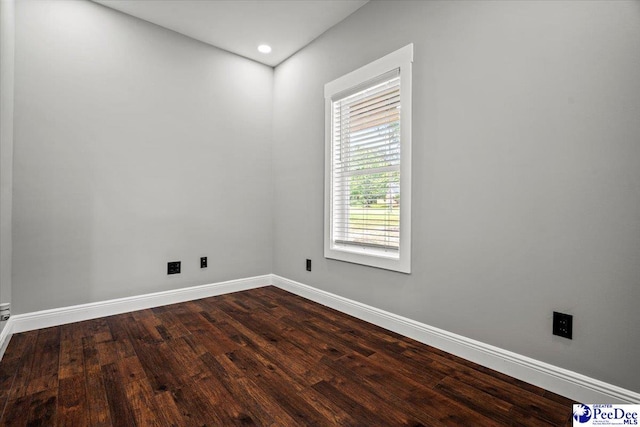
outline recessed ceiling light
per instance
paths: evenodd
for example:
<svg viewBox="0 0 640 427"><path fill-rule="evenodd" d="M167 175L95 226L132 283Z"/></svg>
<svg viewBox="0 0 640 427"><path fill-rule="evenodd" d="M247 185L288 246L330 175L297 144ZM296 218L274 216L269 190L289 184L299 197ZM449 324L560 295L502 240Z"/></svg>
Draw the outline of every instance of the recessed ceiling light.
<svg viewBox="0 0 640 427"><path fill-rule="evenodd" d="M269 53L273 50L272 49L269 45L263 44L258 46L258 51L265 54Z"/></svg>

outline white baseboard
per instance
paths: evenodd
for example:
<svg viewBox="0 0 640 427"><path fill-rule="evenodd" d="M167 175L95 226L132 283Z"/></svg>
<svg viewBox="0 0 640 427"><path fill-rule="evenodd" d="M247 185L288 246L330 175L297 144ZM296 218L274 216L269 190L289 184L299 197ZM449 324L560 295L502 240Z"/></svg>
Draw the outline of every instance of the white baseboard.
<svg viewBox="0 0 640 427"><path fill-rule="evenodd" d="M437 328L373 307L275 275L260 276L130 297L16 315L11 316L0 333L0 360L9 343L12 334L123 313L272 285L334 309L487 367L583 403L640 403L640 393L629 390L571 371Z"/></svg>
<svg viewBox="0 0 640 427"><path fill-rule="evenodd" d="M11 317L5 324L3 328L0 332L0 360L1 360L8 345L12 334L12 329L13 327Z"/></svg>
<svg viewBox="0 0 640 427"><path fill-rule="evenodd" d="M0 334L0 359L6 349L12 334L108 316L139 310L188 301L219 295L271 285L271 274L260 276L172 290L98 302L59 308L23 314L12 315Z"/></svg>
<svg viewBox="0 0 640 427"><path fill-rule="evenodd" d="M640 403L640 394L596 379L490 345L440 329L303 284L272 274L272 282L274 286L384 328L408 337L492 369L580 402L589 403Z"/></svg>

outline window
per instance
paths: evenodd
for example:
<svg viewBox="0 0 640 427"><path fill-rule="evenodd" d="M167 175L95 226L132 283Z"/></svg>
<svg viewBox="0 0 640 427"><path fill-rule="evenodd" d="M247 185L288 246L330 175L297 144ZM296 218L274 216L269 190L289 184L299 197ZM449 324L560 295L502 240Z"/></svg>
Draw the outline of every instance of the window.
<svg viewBox="0 0 640 427"><path fill-rule="evenodd" d="M325 85L326 121L325 188L325 257L355 263L402 272L410 274L411 224L411 66L413 58L413 45L409 45Z"/></svg>

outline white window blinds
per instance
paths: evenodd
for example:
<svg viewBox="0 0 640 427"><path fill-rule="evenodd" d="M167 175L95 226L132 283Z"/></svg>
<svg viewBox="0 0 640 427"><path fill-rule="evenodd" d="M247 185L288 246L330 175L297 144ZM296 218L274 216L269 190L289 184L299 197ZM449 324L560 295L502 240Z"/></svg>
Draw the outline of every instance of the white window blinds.
<svg viewBox="0 0 640 427"><path fill-rule="evenodd" d="M324 85L325 109L325 179L324 258L411 274L411 130L413 45L409 44L329 82Z"/></svg>
<svg viewBox="0 0 640 427"><path fill-rule="evenodd" d="M400 133L401 109L400 70L396 69L331 97L331 161L332 243L333 247L356 248L382 253L388 257L398 257L400 234L400 213L401 205L400 182L400 152L401 148Z"/></svg>

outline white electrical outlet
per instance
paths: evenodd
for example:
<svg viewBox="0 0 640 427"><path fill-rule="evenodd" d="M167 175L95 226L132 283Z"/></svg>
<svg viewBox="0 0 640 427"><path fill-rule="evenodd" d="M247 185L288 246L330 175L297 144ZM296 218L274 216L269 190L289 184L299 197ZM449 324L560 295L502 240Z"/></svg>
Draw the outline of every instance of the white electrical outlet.
<svg viewBox="0 0 640 427"><path fill-rule="evenodd" d="M3 303L1 304L0 305L0 321L6 321L9 319L10 315L10 303Z"/></svg>

